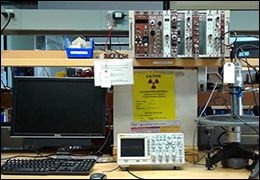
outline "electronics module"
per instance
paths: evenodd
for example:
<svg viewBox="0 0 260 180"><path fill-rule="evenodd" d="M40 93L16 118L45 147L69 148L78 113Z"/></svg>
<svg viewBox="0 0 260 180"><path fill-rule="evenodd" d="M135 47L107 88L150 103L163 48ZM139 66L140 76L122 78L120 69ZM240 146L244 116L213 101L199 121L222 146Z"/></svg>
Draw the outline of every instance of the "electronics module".
<svg viewBox="0 0 260 180"><path fill-rule="evenodd" d="M229 52L227 47L222 44L229 44L229 34L225 32L229 31L230 14L230 10L190 10L184 11L170 10L166 11L160 10L154 10L150 11L129 11L130 39L130 49L133 49L135 59L136 58L198 58L196 57L218 58L224 56L229 56Z"/></svg>

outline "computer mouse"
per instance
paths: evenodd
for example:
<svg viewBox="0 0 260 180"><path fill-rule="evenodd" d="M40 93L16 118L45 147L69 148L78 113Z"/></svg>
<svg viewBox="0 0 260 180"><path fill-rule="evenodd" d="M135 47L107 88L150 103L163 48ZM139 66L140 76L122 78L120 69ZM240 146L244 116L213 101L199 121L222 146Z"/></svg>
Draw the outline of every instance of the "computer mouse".
<svg viewBox="0 0 260 180"><path fill-rule="evenodd" d="M92 175L91 173L90 179L107 179L107 176L105 174L101 173L93 173Z"/></svg>

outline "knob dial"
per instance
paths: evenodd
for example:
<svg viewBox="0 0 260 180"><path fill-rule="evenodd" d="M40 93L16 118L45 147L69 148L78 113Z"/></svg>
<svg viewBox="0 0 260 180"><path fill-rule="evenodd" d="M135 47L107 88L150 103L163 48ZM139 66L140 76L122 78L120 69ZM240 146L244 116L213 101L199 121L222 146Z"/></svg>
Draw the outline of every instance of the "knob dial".
<svg viewBox="0 0 260 180"><path fill-rule="evenodd" d="M172 35L172 40L176 40L177 39L177 35Z"/></svg>
<svg viewBox="0 0 260 180"><path fill-rule="evenodd" d="M174 15L171 20L173 21L171 22L176 22L177 19Z"/></svg>
<svg viewBox="0 0 260 180"><path fill-rule="evenodd" d="M156 153L154 152L151 154L152 160L155 160L156 158Z"/></svg>
<svg viewBox="0 0 260 180"><path fill-rule="evenodd" d="M154 19L153 21L152 19L150 22L151 25L154 25L155 23Z"/></svg>

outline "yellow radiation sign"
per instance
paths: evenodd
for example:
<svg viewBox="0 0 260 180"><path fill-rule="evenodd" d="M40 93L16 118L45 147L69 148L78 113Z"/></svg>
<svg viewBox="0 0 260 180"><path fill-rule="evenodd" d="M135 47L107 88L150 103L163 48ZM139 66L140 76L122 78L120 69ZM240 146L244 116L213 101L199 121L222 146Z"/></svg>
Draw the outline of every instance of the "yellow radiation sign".
<svg viewBox="0 0 260 180"><path fill-rule="evenodd" d="M157 120L176 120L175 96L174 79L174 73L153 71L145 72L135 72L134 75L133 98L134 112L134 121L139 122Z"/></svg>

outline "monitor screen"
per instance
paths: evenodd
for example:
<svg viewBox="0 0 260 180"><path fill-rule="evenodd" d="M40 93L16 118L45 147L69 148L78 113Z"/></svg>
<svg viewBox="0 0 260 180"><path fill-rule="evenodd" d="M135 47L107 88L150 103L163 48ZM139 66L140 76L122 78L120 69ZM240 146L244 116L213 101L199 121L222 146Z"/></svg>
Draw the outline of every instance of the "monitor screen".
<svg viewBox="0 0 260 180"><path fill-rule="evenodd" d="M38 77L14 77L13 116L11 132L12 136L30 138L80 138L99 138L104 136L106 119L106 90L94 86L94 80L85 78L72 78L64 77L66 78Z"/></svg>

